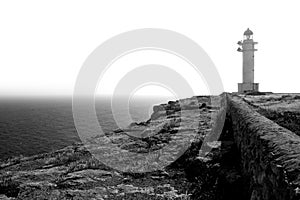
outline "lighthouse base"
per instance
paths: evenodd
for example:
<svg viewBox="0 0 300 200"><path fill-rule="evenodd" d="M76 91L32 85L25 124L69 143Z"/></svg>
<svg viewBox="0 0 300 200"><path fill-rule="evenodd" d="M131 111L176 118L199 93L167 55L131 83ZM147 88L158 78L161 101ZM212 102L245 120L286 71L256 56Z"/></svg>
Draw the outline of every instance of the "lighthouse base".
<svg viewBox="0 0 300 200"><path fill-rule="evenodd" d="M238 93L243 93L254 92L258 92L259 88L259 84L257 83L238 83Z"/></svg>

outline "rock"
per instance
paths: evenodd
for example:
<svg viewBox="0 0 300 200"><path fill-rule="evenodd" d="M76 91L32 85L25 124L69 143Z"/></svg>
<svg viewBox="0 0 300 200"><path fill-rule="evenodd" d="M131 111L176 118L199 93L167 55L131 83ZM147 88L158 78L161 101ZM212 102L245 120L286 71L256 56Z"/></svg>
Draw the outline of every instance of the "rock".
<svg viewBox="0 0 300 200"><path fill-rule="evenodd" d="M166 111L157 111L159 112L154 112L151 116L151 120L157 120L159 118L166 116Z"/></svg>
<svg viewBox="0 0 300 200"><path fill-rule="evenodd" d="M195 170L201 163L202 169L210 170L212 166L204 166L208 163L196 159L198 151L195 145L187 146L186 153L179 151L190 142L199 144L199 138L204 136L210 125L211 116L206 112L200 113L193 110L197 108L199 102L207 102L207 97L202 97L176 101L171 101L166 104L157 105L153 107L153 113L150 119L145 122L134 122L127 127L108 132L103 135L98 135L89 139L85 145L78 144L47 154L24 158L18 158L0 163L0 193L4 193L0 198L32 199L188 199L192 195L187 192L193 183L203 187L202 183L197 182L207 171ZM124 167L136 167L136 171L123 172L106 165L92 156L87 147L91 150L106 156L113 164L116 159L123 160L123 157L116 157L116 155L126 155L132 152L139 153L143 159L151 152L159 152L163 148L165 153L151 162L146 159L144 163L131 165L126 163ZM151 169L154 165L159 170L163 162L168 164L163 171L147 172L143 169ZM183 154L178 160L179 165L171 165L177 157L178 151ZM188 176L199 176L190 182L186 181ZM197 130L200 120L201 122L201 132ZM151 167L146 168L145 163Z"/></svg>
<svg viewBox="0 0 300 200"><path fill-rule="evenodd" d="M116 133L120 133L124 131L123 130L119 128L117 129L116 129L112 132Z"/></svg>
<svg viewBox="0 0 300 200"><path fill-rule="evenodd" d="M200 109L208 107L207 106L207 104L206 103L202 103L200 107L199 106Z"/></svg>
<svg viewBox="0 0 300 200"><path fill-rule="evenodd" d="M121 149L132 150L138 150L140 148L148 148L148 144L146 142L140 141L132 141L134 142L125 143L120 146Z"/></svg>
<svg viewBox="0 0 300 200"><path fill-rule="evenodd" d="M164 106L160 105L155 105L157 106L153 106L153 112L156 113L160 111L165 111Z"/></svg>
<svg viewBox="0 0 300 200"><path fill-rule="evenodd" d="M16 198L14 198L10 197L12 198L5 196L7 195L0 194L0 200L12 200Z"/></svg>

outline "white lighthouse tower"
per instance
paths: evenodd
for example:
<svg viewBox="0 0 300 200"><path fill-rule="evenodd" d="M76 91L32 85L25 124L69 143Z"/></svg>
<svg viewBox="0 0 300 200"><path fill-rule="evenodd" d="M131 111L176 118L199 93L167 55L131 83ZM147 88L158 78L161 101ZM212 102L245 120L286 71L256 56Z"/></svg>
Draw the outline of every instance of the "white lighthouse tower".
<svg viewBox="0 0 300 200"><path fill-rule="evenodd" d="M238 91L239 93L258 92L259 87L259 83L254 83L254 51L258 51L254 47L254 45L258 43L253 41L253 32L248 28L244 33L244 37L243 41L239 41L238 43L241 47L242 48L239 47L237 51L242 52L243 52L243 83L238 83Z"/></svg>

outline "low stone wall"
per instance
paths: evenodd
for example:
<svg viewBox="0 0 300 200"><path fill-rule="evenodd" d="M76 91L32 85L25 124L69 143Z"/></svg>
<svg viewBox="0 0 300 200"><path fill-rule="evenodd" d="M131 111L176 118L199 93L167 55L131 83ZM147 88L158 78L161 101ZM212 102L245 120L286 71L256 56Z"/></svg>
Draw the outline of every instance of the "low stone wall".
<svg viewBox="0 0 300 200"><path fill-rule="evenodd" d="M251 200L291 200L300 199L300 137L288 130L278 125L272 121L261 115L252 109L240 97L228 95L228 111L227 113L232 123L234 139L240 153L242 169L242 172L249 183L249 193L251 197Z"/></svg>

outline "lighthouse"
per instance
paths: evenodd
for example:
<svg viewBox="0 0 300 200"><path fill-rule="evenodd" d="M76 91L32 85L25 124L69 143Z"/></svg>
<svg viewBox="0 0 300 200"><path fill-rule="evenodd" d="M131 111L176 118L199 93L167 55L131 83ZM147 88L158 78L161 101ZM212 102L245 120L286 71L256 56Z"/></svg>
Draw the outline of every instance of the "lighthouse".
<svg viewBox="0 0 300 200"><path fill-rule="evenodd" d="M258 51L254 47L254 45L258 43L253 41L253 33L249 28L244 32L244 36L243 41L239 41L237 44L241 46L236 50L243 53L243 81L242 83L238 83L238 92L241 93L258 92L259 87L259 83L254 83L254 51Z"/></svg>

